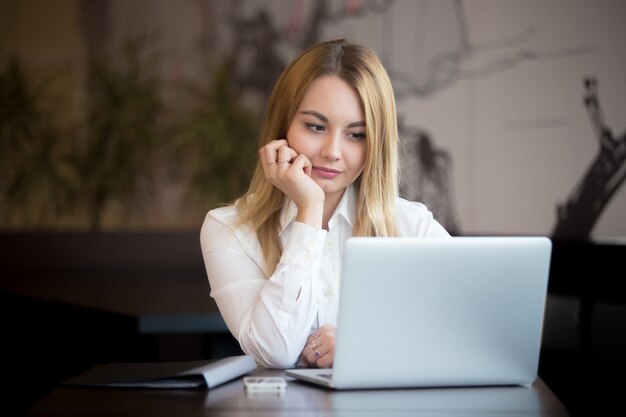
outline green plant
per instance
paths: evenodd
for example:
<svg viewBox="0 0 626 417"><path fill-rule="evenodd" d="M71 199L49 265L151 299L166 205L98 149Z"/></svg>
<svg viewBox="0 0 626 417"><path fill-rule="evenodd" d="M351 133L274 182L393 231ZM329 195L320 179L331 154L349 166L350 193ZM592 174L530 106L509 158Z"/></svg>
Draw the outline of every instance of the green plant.
<svg viewBox="0 0 626 417"><path fill-rule="evenodd" d="M120 55L91 62L89 74L89 101L87 121L83 129L83 147L78 164L83 183L83 196L89 215L91 228L97 230L101 228L106 209L114 202L123 207L125 218L135 203L143 199L149 199L143 185L149 183L153 169L154 154L159 143L160 127L159 120L163 107L159 97L160 82L151 70L154 62L146 58L144 46L140 40L129 40L123 45Z"/></svg>
<svg viewBox="0 0 626 417"><path fill-rule="evenodd" d="M240 98L233 93L231 71L227 64L222 63L209 72L207 86L195 86L189 90L196 104L196 108L184 122L174 139L173 148L179 164L185 172L189 201L198 201L209 207L228 202L241 194L247 186L252 172L257 143L259 118L257 113L250 110L243 105Z"/></svg>
<svg viewBox="0 0 626 417"><path fill-rule="evenodd" d="M50 110L46 109L45 84L34 87L16 58L12 57L6 60L0 71L0 225L11 228L20 227L24 228L45 227L66 212L68 199L72 189L76 186L76 174L71 163L71 144L63 139L61 132L53 123Z"/></svg>
<svg viewBox="0 0 626 417"><path fill-rule="evenodd" d="M154 56L149 55L142 39L132 39L110 56L99 56L89 61L85 116L81 122L68 121L66 130L57 129L52 120L52 108L48 105L42 88L33 88L24 75L24 71L14 58L0 68L0 228L54 228L65 227L96 230L113 227L126 227L147 224L145 214L160 212L155 196L158 191L167 198L177 197L163 192L163 188L184 189L188 191L176 202L182 215L203 216L207 208L230 201L241 194L249 182L257 144L258 113L247 108L237 94L227 61L217 61L204 83L189 84L184 99L177 108L182 116L177 118L173 111L166 112L161 97L165 84L156 76ZM181 224L188 223L190 219L181 219ZM166 130L174 124L175 131Z"/></svg>

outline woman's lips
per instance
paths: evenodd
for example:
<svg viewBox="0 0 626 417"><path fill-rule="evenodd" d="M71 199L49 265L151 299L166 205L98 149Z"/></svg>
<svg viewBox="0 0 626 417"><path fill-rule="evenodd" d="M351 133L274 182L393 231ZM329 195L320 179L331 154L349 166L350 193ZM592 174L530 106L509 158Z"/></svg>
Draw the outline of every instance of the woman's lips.
<svg viewBox="0 0 626 417"><path fill-rule="evenodd" d="M340 174L341 172L337 170L329 168L319 167L314 167L313 170L319 177L331 179L334 178Z"/></svg>

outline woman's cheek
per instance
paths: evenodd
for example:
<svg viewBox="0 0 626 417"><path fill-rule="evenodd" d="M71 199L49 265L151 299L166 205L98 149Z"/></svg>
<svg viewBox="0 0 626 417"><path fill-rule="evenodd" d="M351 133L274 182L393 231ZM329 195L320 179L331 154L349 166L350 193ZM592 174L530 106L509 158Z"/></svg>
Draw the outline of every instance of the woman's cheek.
<svg viewBox="0 0 626 417"><path fill-rule="evenodd" d="M288 136L287 140L290 148L291 148L299 154L303 153L308 156L309 153L307 148L303 145L306 143L306 134L299 132L288 132Z"/></svg>

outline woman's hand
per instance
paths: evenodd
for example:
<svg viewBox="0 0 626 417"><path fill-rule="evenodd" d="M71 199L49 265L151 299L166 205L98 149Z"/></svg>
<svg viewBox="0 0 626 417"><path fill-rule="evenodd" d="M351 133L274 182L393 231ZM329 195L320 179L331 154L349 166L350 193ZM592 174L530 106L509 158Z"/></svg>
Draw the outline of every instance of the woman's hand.
<svg viewBox="0 0 626 417"><path fill-rule="evenodd" d="M336 333L336 327L332 325L324 325L312 333L307 339L306 344L301 354L301 356L309 367L328 368L332 367L334 358L335 337Z"/></svg>
<svg viewBox="0 0 626 417"><path fill-rule="evenodd" d="M304 154L299 154L288 146L287 140L282 139L272 141L259 150L260 156L266 179L288 196L298 206L298 215L296 220L309 224L314 227L320 228L323 211L323 205L325 197L324 192L321 188L311 177L312 164Z"/></svg>

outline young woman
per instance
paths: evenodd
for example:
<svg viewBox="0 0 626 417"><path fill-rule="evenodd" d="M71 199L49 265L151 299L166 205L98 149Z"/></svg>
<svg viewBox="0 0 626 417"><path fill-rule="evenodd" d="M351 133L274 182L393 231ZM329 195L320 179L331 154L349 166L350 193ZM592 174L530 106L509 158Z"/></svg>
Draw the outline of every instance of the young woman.
<svg viewBox="0 0 626 417"><path fill-rule="evenodd" d="M213 210L208 213L201 230L201 244L211 292L227 325L244 352L254 357L258 364L272 368L288 368L298 363L320 367L332 367L338 304L339 274L344 241L352 236L450 237L423 204L406 201L398 196L397 161L398 134L394 95L387 73L376 55L371 49L341 39L315 44L294 60L281 75L270 97L260 138L259 158L249 190L232 205ZM364 345L373 335L364 335Z"/></svg>

